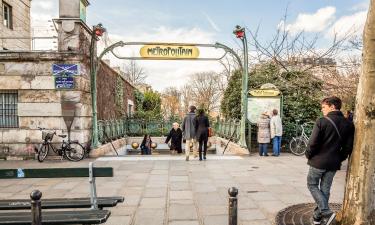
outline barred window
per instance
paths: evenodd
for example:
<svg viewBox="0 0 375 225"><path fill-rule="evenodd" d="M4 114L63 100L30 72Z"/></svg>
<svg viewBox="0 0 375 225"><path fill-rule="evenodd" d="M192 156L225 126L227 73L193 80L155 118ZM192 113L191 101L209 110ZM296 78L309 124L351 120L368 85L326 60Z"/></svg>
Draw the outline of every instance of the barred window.
<svg viewBox="0 0 375 225"><path fill-rule="evenodd" d="M18 101L18 92L16 91L8 91L0 90L0 128L19 128L18 115L17 105Z"/></svg>

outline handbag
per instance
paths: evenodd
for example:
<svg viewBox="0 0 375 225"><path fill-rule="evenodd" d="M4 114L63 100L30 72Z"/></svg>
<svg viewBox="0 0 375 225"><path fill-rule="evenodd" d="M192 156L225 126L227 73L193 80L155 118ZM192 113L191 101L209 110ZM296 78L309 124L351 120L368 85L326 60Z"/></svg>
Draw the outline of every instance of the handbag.
<svg viewBox="0 0 375 225"><path fill-rule="evenodd" d="M214 132L213 128L209 127L208 128L208 137L210 137L214 136Z"/></svg>

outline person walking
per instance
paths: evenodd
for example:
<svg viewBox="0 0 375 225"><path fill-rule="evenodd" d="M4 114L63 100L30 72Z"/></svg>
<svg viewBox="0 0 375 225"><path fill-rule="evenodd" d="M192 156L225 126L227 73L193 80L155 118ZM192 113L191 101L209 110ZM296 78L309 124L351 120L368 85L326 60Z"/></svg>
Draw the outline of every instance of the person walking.
<svg viewBox="0 0 375 225"><path fill-rule="evenodd" d="M270 119L267 113L268 112L263 112L260 117L257 123L258 128L257 139L257 140L259 144L259 155L262 156L268 156L267 150L268 146L268 143L270 143Z"/></svg>
<svg viewBox="0 0 375 225"><path fill-rule="evenodd" d="M208 137L209 120L207 116L205 114L204 109L200 109L199 108L197 117L195 118L196 122L195 121L196 135L197 139L199 143L199 159L201 162L202 158L202 151L203 153L203 159L206 160L207 147Z"/></svg>
<svg viewBox="0 0 375 225"><path fill-rule="evenodd" d="M174 151L177 151L177 153L182 153L182 131L179 127L179 124L176 122L172 124L173 128L170 131L165 142L167 145L170 140L171 140L170 151L171 149L173 155Z"/></svg>
<svg viewBox="0 0 375 225"><path fill-rule="evenodd" d="M193 148L193 154L195 159L197 156L197 146L195 128L195 113L196 107L192 105L192 106L189 107L189 113L187 113L182 124L182 128L183 136L186 141L185 145L185 149L186 161L189 161L190 148L190 144L192 144Z"/></svg>
<svg viewBox="0 0 375 225"><path fill-rule="evenodd" d="M152 142L151 138L149 134L145 134L145 135L140 147L141 149L141 154L144 155L151 155L151 146Z"/></svg>
<svg viewBox="0 0 375 225"><path fill-rule="evenodd" d="M317 224L329 225L334 220L336 215L329 207L330 190L332 185L332 182L337 170L339 170L342 162L351 154L353 148L354 134L354 126L352 122L346 119L341 111L340 111L342 103L338 97L333 96L333 97L324 98L321 102L321 110L324 116L318 119L317 119L308 143L308 147L305 154L308 160L309 170L307 177L307 186L317 206L314 210L313 215L313 224L319 225Z"/></svg>
<svg viewBox="0 0 375 225"><path fill-rule="evenodd" d="M282 122L280 117L278 114L278 110L273 108L272 115L270 122L270 131L271 137L273 144L273 152L272 156L279 156L280 154L281 147L282 131Z"/></svg>

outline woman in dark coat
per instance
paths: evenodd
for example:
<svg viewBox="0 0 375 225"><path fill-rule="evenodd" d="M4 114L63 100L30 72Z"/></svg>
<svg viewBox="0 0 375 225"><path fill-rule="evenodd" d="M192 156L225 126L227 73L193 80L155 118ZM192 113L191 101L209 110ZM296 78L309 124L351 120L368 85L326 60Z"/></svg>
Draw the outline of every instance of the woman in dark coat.
<svg viewBox="0 0 375 225"><path fill-rule="evenodd" d="M195 118L195 120L196 136L199 143L199 160L202 160L202 150L203 152L203 159L206 160L207 145L208 139L208 134L209 122L208 118L205 114L203 109L199 109L198 111L198 115Z"/></svg>
<svg viewBox="0 0 375 225"><path fill-rule="evenodd" d="M144 155L151 155L151 147L152 141L150 135L147 134L145 135L140 147L141 149L141 154Z"/></svg>
<svg viewBox="0 0 375 225"><path fill-rule="evenodd" d="M179 124L175 122L174 124L173 122L173 127L170 132L165 142L166 144L171 140L170 150L171 150L173 154L173 151L177 151L177 153L182 153L182 131L179 127Z"/></svg>

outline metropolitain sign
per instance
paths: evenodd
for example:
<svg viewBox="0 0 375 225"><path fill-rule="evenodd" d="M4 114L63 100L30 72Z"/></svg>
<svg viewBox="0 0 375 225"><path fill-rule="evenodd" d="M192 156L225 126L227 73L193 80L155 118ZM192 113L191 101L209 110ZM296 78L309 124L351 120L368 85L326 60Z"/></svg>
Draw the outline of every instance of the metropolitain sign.
<svg viewBox="0 0 375 225"><path fill-rule="evenodd" d="M143 46L140 50L140 55L142 58L163 60L163 59L167 60L174 59L197 59L199 56L199 49L195 46L187 45L189 46L180 45L182 46L176 45L170 45L167 44L163 45L147 45Z"/></svg>

